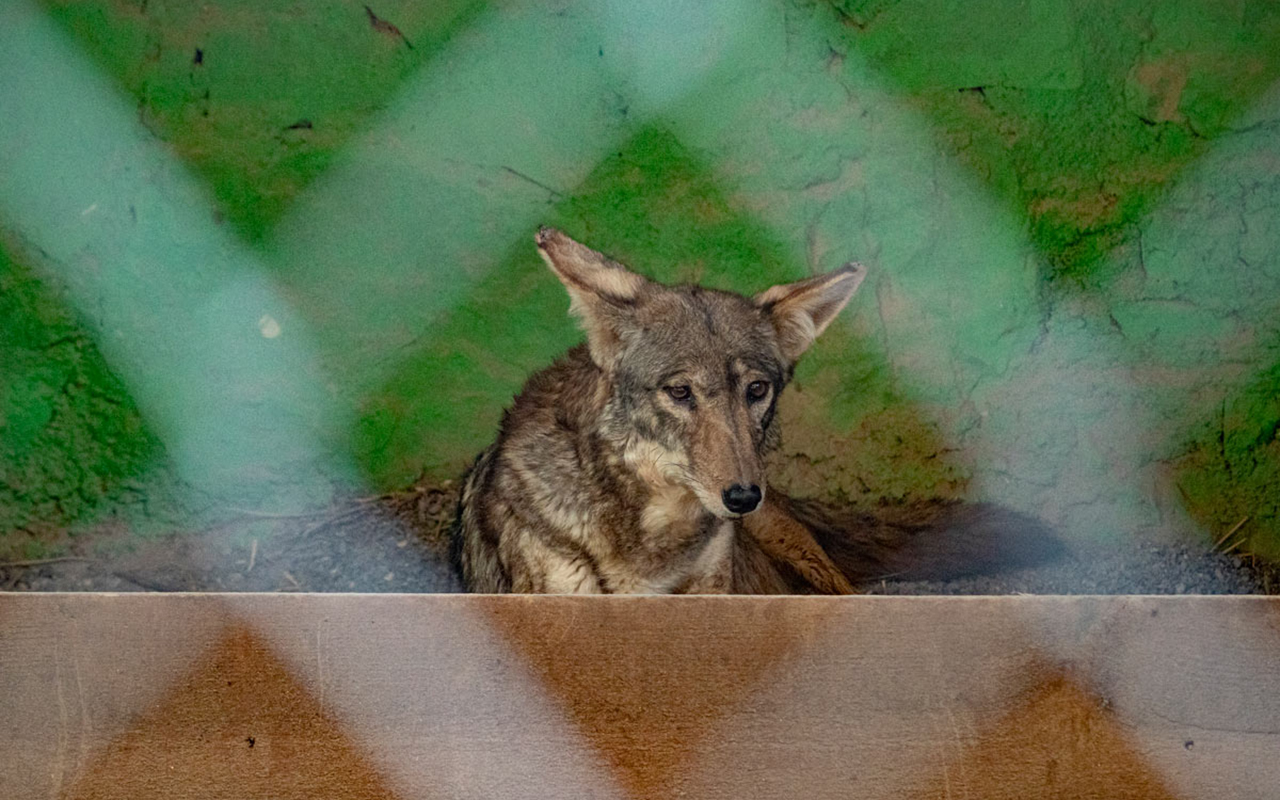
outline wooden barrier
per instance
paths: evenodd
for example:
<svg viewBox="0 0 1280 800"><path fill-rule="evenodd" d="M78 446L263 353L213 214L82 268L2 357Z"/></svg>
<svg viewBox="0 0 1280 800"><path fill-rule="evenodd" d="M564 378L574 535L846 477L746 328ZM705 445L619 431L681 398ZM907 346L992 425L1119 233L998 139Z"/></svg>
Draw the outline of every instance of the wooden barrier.
<svg viewBox="0 0 1280 800"><path fill-rule="evenodd" d="M26 798L713 798L1274 798L1280 796L1280 600L1257 597L1099 597L605 598L366 595L48 595L0 595L0 798Z"/></svg>

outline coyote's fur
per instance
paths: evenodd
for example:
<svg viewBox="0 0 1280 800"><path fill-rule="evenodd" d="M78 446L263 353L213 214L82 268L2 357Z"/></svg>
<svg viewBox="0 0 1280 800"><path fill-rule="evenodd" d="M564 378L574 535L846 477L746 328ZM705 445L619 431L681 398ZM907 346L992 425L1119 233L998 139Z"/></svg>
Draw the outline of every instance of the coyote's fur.
<svg viewBox="0 0 1280 800"><path fill-rule="evenodd" d="M832 511L785 497L765 482L765 457L780 441L775 406L801 355L847 303L864 278L865 269L854 262L827 274L772 287L752 298L695 286L664 286L647 279L553 229L542 228L535 237L539 251L567 291L588 341L530 379L504 418L497 440L480 455L464 482L454 534L454 561L470 591L578 593L771 593L795 591L851 593L853 582L911 570L920 578L945 574L954 556L976 569L998 560L1003 530L1020 519L992 507L936 504L900 509L896 521Z"/></svg>

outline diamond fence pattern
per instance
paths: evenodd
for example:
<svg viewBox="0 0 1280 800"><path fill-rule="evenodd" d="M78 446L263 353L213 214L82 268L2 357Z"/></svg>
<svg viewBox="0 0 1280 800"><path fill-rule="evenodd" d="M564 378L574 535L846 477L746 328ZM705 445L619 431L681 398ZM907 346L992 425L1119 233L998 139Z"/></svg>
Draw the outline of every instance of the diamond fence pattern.
<svg viewBox="0 0 1280 800"><path fill-rule="evenodd" d="M308 505L346 484L402 484L424 466L448 475L476 448L510 390L573 337L561 301L524 243L536 222L554 222L652 273L744 288L861 257L877 271L853 315L805 367L788 422L800 423L787 472L794 491L892 497L940 489L1001 498L1078 535L1105 535L1182 519L1174 454L1191 420L1219 419L1224 436L1252 430L1253 415L1233 428L1224 389L1264 383L1275 354L1280 286L1275 15L1249 3L1205 24L1193 7L1127 6L1111 18L1089 3L1053 3L1028 41L945 60L948 14L909 3L529 4L330 5L13 3L0 7L0 223L8 249L74 312L181 477L185 504ZM1276 785L1275 603L1261 599L619 600L445 597L0 597L0 781L9 797L1270 797ZM1116 88L1061 32L1093 13L1140 44L1120 94L1127 125L1091 101ZM1100 163L1080 164L1088 145L1051 128L1074 113L1099 121ZM1019 26L1017 4L987 3L978 15L1000 36ZM33 431L47 423L5 413L6 460ZM1022 182L1048 155L1062 154L1061 183ZM1151 128L1161 146L1133 161L1123 136ZM9 396L49 378L8 368ZM950 450L965 454L920 475L921 465ZM307 36L340 18L341 37Z"/></svg>
<svg viewBox="0 0 1280 800"><path fill-rule="evenodd" d="M338 485L401 486L422 471L451 477L485 439L510 391L576 335L525 241L536 222L553 222L653 274L743 288L860 258L875 272L851 317L807 363L791 405L790 489L868 502L937 493L1000 498L1081 539L1188 525L1179 489L1202 525L1225 528L1244 515L1264 552L1274 503L1252 483L1213 491L1223 468L1195 440L1251 380L1265 392L1276 340L1276 168L1276 15L1252 9L1225 20L1190 4L1176 14L1137 3L1112 8L1101 31L1088 3L1056 3L1046 15L992 2L978 16L1029 26L1026 48L966 48L943 8L903 4L726 3L635 8L623 3L261 6L17 2L6 6L4 159L3 222L8 242L69 305L129 392L183 482L184 512L223 505L297 507L321 502ZM136 482L137 459L116 466L108 452L80 484L107 484L107 498ZM25 373L10 384L14 407L42 408L28 393ZM1224 467L1271 456L1250 438ZM12 464L49 450L15 435ZM1270 419L1242 401L1241 437ZM33 493L17 468L4 480L16 499ZM10 430L41 425L14 411ZM1068 228L1084 238L1059 248Z"/></svg>

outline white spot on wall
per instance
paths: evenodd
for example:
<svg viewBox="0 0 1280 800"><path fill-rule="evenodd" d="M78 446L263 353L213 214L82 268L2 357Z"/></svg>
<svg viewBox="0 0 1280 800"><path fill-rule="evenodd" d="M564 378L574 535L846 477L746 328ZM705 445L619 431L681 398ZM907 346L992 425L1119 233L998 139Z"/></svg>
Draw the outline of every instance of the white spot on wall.
<svg viewBox="0 0 1280 800"><path fill-rule="evenodd" d="M258 326L263 338L272 339L276 338L281 334L282 330L281 326L274 318L269 315L263 315L258 321Z"/></svg>

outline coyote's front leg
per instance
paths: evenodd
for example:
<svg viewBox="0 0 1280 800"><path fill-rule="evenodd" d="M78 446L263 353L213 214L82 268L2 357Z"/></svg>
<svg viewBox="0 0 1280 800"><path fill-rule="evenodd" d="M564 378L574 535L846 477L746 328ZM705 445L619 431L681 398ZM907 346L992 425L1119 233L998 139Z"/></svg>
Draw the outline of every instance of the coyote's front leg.
<svg viewBox="0 0 1280 800"><path fill-rule="evenodd" d="M786 506L786 498L771 487L762 506L741 520L746 530L759 544L762 550L773 560L787 564L821 593L844 595L857 593L853 586L821 547L809 529L793 517Z"/></svg>
<svg viewBox="0 0 1280 800"><path fill-rule="evenodd" d="M526 536L519 558L509 565L512 582L512 591L524 593L569 594L601 594L602 590L599 576L588 558L576 557L563 553L532 536Z"/></svg>
<svg viewBox="0 0 1280 800"><path fill-rule="evenodd" d="M733 551L736 533L734 526L729 522L723 522L707 544L693 566L690 579L676 588L674 593L689 594L727 594L733 592Z"/></svg>

